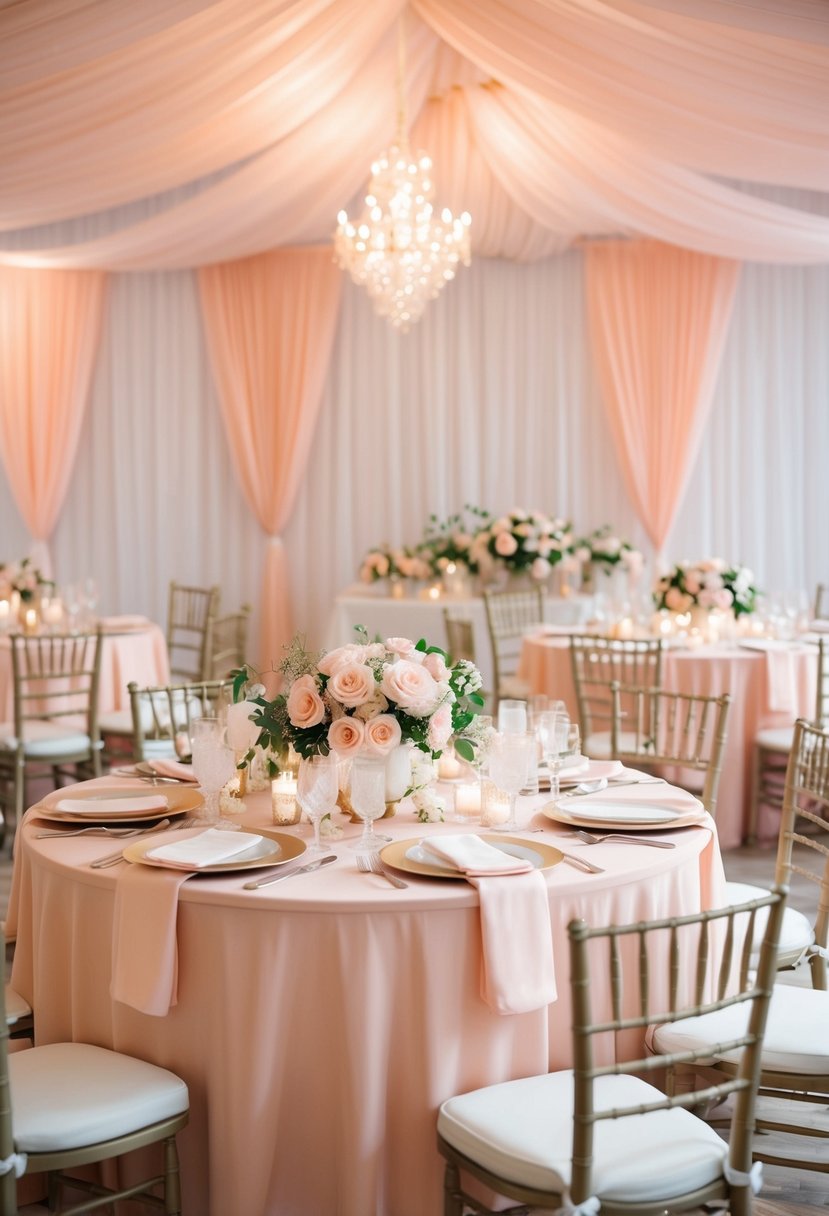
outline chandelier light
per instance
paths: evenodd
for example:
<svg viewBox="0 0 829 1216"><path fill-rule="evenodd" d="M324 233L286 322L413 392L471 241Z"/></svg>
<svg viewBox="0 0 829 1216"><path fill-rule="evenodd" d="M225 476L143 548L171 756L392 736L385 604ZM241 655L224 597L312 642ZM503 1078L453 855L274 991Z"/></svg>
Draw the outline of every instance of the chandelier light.
<svg viewBox="0 0 829 1216"><path fill-rule="evenodd" d="M412 155L407 136L404 89L404 42L401 22L398 37L398 121L396 142L373 163L364 212L358 222L350 221L345 210L339 211L334 243L336 261L357 284L365 287L378 314L388 318L395 329L405 333L420 317L428 301L437 297L445 284L454 278L458 264L470 265L470 214L465 212L457 219L447 207L437 213L433 205L434 187L431 177L432 160L420 150Z"/></svg>

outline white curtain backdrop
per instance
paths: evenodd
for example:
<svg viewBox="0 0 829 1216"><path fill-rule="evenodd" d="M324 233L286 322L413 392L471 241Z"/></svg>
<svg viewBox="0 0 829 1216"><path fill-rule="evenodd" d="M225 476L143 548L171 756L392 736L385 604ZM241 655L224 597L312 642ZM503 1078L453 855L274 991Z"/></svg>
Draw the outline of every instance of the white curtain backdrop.
<svg viewBox="0 0 829 1216"><path fill-rule="evenodd" d="M313 643L322 643L336 590L352 582L363 551L378 541L414 542L429 514L447 515L468 502L501 511L516 503L568 514L581 530L608 522L637 544L646 545L615 464L587 342L579 251L527 265L479 259L428 310L416 330L402 338L374 316L364 293L347 283L335 348L306 480L285 538L293 575L296 617ZM72 484L54 538L54 567L59 582L94 574L101 584L103 612L144 612L163 623L169 579L221 585L226 609L256 600L263 540L238 490L225 446L206 354L194 276L183 272L114 275L101 350ZM743 270L712 413L690 486L664 551L676 559L716 554L751 565L764 589L808 588L829 576L829 484L824 457L829 447L829 268L746 265ZM0 477L0 561L23 556L29 539L4 479Z"/></svg>

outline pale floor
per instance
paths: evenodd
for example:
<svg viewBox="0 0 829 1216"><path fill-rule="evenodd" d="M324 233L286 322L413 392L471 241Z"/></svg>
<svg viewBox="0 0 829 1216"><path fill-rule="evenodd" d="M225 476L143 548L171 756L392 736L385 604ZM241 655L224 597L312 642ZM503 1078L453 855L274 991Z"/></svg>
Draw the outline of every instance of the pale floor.
<svg viewBox="0 0 829 1216"><path fill-rule="evenodd" d="M755 1208L755 1216L807 1216L811 1212L825 1212L829 1205L829 1175L765 1165L764 1170L764 1183L760 1201ZM774 868L774 850L754 845L724 854L727 875L731 880L766 885L772 883ZM809 881L794 875L790 891L790 905L808 913L814 899ZM0 858L0 914L5 917L11 878L11 864L3 854ZM816 1106L813 1111L816 1125L829 1129L829 1110ZM829 1142L816 1140L816 1154L829 1162L829 1150L825 1146ZM808 978L795 975L786 978L793 982L808 982ZM770 1146L779 1138L773 1132L766 1139ZM32 1208L33 1215L45 1209Z"/></svg>

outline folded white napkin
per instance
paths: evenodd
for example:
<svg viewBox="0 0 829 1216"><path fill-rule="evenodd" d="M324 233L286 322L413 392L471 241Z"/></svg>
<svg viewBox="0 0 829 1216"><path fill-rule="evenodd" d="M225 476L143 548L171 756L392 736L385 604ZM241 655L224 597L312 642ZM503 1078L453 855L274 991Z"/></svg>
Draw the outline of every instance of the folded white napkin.
<svg viewBox="0 0 829 1216"><path fill-rule="evenodd" d="M448 861L467 876L504 875L526 873L534 868L529 860L513 857L472 833L427 838L420 841L420 847L424 852L444 861Z"/></svg>
<svg viewBox="0 0 829 1216"><path fill-rule="evenodd" d="M172 759L158 759L149 761L150 766L155 773L160 776L170 777L180 781L197 782L193 770L192 765L188 765Z"/></svg>
<svg viewBox="0 0 829 1216"><path fill-rule="evenodd" d="M702 815L703 809L699 800L685 790L662 782L645 780L640 784L618 787L609 787L591 794L563 797L557 805L574 817L626 819L631 821L651 819L656 821L669 820L697 811Z"/></svg>
<svg viewBox="0 0 829 1216"><path fill-rule="evenodd" d="M175 868L198 869L228 861L259 844L264 839L256 834L211 828L195 836L191 835L174 843L163 845L148 851L147 857Z"/></svg>
<svg viewBox="0 0 829 1216"><path fill-rule="evenodd" d="M162 813L168 809L168 800L163 794L131 797L86 799L61 799L51 804L51 809L63 813L93 813L99 816L122 816L127 818L157 810Z"/></svg>

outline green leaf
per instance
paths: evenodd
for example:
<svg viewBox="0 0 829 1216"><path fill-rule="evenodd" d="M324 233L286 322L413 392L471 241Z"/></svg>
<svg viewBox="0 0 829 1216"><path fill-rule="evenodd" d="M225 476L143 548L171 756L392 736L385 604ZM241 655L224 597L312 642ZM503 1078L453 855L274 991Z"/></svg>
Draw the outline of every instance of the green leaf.
<svg viewBox="0 0 829 1216"><path fill-rule="evenodd" d="M476 692L468 694L468 700L478 707L483 709L485 702L483 697L479 693Z"/></svg>
<svg viewBox="0 0 829 1216"><path fill-rule="evenodd" d="M474 760L475 752L473 745L468 739L457 739L455 742L455 752L463 759L470 762Z"/></svg>
<svg viewBox="0 0 829 1216"><path fill-rule="evenodd" d="M427 642L422 638L418 640L415 646L415 650L419 652L427 652Z"/></svg>

